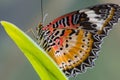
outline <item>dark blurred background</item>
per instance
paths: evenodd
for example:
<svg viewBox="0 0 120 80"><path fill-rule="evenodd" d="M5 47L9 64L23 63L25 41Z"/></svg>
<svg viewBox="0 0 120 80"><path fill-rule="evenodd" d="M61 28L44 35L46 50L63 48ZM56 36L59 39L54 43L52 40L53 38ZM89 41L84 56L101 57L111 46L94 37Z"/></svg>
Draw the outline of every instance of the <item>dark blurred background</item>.
<svg viewBox="0 0 120 80"><path fill-rule="evenodd" d="M99 57L96 61L96 64L94 68L92 69L88 69L86 73L78 75L76 78L77 80L120 80L120 41L120 22L119 22L110 33L108 37L104 40L104 44L102 46L101 51ZM4 30L0 24L0 80L39 80L39 78L35 71L34 70L31 65L23 54L14 43L7 35ZM38 25L41 20L41 1L39 0L0 0L0 21L3 20L5 20L15 24L16 25L21 29L24 31L26 31L31 28L35 29ZM55 18L69 12L98 4L103 3L109 2L111 3L115 3L120 5L120 0L75 0L43 0L43 14L48 13L48 15L44 24L47 24ZM75 78L70 78L70 80L74 80Z"/></svg>

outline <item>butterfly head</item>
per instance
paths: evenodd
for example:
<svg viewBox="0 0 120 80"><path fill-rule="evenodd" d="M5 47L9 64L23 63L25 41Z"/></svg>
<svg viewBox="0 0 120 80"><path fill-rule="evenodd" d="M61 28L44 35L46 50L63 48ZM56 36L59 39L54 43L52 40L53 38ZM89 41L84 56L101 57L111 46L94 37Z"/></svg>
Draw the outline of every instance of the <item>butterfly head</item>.
<svg viewBox="0 0 120 80"><path fill-rule="evenodd" d="M36 27L37 34L41 29L42 29L43 25L41 22L38 27Z"/></svg>

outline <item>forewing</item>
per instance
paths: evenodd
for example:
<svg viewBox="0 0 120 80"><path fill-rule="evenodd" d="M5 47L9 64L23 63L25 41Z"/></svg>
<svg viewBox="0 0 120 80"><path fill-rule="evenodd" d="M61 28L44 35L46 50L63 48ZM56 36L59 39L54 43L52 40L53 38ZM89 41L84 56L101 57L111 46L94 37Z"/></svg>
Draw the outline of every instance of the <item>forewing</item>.
<svg viewBox="0 0 120 80"><path fill-rule="evenodd" d="M81 28L85 30L89 31L95 34L104 34L105 36L107 35L109 30L112 28L113 24L118 22L118 20L120 17L120 6L115 4L100 4L102 5L98 5L91 7L89 7L85 9L75 11L62 16L57 18L50 23L50 24L43 28L46 28L44 29L53 28L60 28L71 29L69 28L74 29Z"/></svg>

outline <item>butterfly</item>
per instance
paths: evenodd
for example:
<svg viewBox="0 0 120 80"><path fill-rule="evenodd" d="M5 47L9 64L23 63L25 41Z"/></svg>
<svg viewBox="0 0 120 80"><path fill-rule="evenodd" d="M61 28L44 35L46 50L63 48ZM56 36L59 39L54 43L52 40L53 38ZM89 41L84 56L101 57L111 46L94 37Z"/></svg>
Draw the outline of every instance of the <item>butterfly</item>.
<svg viewBox="0 0 120 80"><path fill-rule="evenodd" d="M38 42L40 45L48 54L56 63L59 67L65 74L65 75L69 77L73 76L77 76L76 75L84 72L89 68L93 67L98 56L103 40L108 34L108 33L112 28L115 23L117 23L120 18L120 6L116 4L108 3L107 4L103 4L97 5L80 10L74 11L57 18L51 22L46 26L41 25L38 27L37 28L37 38Z"/></svg>

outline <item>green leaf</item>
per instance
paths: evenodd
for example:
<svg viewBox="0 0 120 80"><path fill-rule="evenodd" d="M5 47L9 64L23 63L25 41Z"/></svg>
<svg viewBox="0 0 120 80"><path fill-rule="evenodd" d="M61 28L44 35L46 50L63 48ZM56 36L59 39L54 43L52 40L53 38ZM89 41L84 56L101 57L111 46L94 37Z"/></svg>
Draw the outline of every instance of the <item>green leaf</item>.
<svg viewBox="0 0 120 80"><path fill-rule="evenodd" d="M35 42L22 31L17 27L13 24L5 21L1 21L1 23L3 26L5 30L10 37L16 44L24 54L30 62L37 73L41 79L42 80L67 80L67 79L63 73L54 62L45 52L45 51L40 48Z"/></svg>

